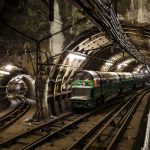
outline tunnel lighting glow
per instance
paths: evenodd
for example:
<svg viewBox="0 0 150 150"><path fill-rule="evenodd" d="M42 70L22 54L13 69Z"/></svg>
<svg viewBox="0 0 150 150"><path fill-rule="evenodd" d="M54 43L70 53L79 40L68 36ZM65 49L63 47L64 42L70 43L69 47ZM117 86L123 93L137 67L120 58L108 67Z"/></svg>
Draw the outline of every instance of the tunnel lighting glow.
<svg viewBox="0 0 150 150"><path fill-rule="evenodd" d="M5 69L9 71L12 70L13 66L12 65L8 65L4 67L6 68Z"/></svg>
<svg viewBox="0 0 150 150"><path fill-rule="evenodd" d="M10 73L6 71L0 70L0 74L4 74L9 75Z"/></svg>
<svg viewBox="0 0 150 150"><path fill-rule="evenodd" d="M118 70L119 69L123 66L127 66L127 64L126 63L122 63L117 66Z"/></svg>
<svg viewBox="0 0 150 150"><path fill-rule="evenodd" d="M114 65L110 62L106 62L105 65L111 66Z"/></svg>
<svg viewBox="0 0 150 150"><path fill-rule="evenodd" d="M125 63L121 64L124 66L127 66L127 64Z"/></svg>
<svg viewBox="0 0 150 150"><path fill-rule="evenodd" d="M134 71L132 72L136 74L137 72L138 71Z"/></svg>
<svg viewBox="0 0 150 150"><path fill-rule="evenodd" d="M145 73L148 73L147 69L146 71L145 69Z"/></svg>
<svg viewBox="0 0 150 150"><path fill-rule="evenodd" d="M119 69L123 66L120 64L116 67Z"/></svg>
<svg viewBox="0 0 150 150"><path fill-rule="evenodd" d="M86 55L81 56L83 55L82 54L80 55L81 54L76 54L70 53L70 55L69 53L67 57L71 60L77 59L80 60L85 60L86 59Z"/></svg>

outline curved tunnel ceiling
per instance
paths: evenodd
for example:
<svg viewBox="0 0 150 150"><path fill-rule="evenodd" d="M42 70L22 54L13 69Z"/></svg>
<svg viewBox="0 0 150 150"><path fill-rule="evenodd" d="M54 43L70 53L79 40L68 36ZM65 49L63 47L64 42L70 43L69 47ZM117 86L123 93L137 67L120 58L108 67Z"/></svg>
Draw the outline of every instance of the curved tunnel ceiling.
<svg viewBox="0 0 150 150"><path fill-rule="evenodd" d="M110 38L127 52L139 61L143 63L148 65L150 63L149 60L150 59L145 58L144 55L142 55L134 45L129 39L124 32L119 20L115 13L113 9L112 4L110 1L105 2L103 1L95 1L97 0L91 1L81 1L73 0L69 2L72 4L76 7L88 18L102 31L104 31L106 35Z"/></svg>
<svg viewBox="0 0 150 150"><path fill-rule="evenodd" d="M87 59L85 61L81 60L74 59L74 61L73 61L67 57L63 57L60 64L64 65L68 65L68 68L67 66L64 72L63 70L63 66L58 68L59 72L64 74L66 75L62 77L65 79L68 74L71 75L78 69L88 69L106 71L112 71L113 69L112 68L116 68L116 66L118 66L120 62L126 61L126 57L129 57L129 59L133 58L130 56L125 52L123 53L122 49L120 49L118 45L114 44L112 40L108 39L104 34L97 29L93 28L95 29L91 29L91 31L86 33L85 35L82 35L78 38L73 41L65 50L76 52L79 52L87 55ZM138 27L126 26L125 25L124 30L126 34L133 43L138 50L148 59L150 58L149 50L150 46L150 32L149 28L143 27ZM132 64L134 63L129 63L131 69L128 70L129 67L125 67L121 69L122 71L126 70L127 71L133 71L139 63L136 63L133 68ZM100 9L98 10L96 5L91 4L90 6L95 9L92 10L94 11L100 11ZM107 61L112 62L112 66L106 64ZM49 32L49 24L46 23L47 28L48 34ZM42 29L42 32L40 32L40 35L45 35L46 31L45 33ZM45 5L41 4L42 8L46 9ZM23 20L27 18L21 17ZM37 20L37 22L41 22L41 20ZM71 71L71 67L73 67L73 71ZM16 11L16 7L12 7L15 9ZM25 28L26 30L29 28ZM103 13L103 11L100 12ZM110 22L111 24L111 19ZM37 36L36 34L35 37Z"/></svg>
<svg viewBox="0 0 150 150"><path fill-rule="evenodd" d="M2 86L7 87L9 83L12 79L14 79L18 77L19 78L23 81L24 81L24 82L28 88L25 94L26 97L33 98L34 96L34 83L33 83L34 81L30 75L28 75L28 73L24 70L21 68L16 67L18 66L9 65L5 65L7 66L2 66L0 69L0 86Z"/></svg>
<svg viewBox="0 0 150 150"><path fill-rule="evenodd" d="M93 58L88 58L86 61L86 66L85 64L83 68L85 69L89 69L93 68L95 70L101 69L99 70L103 71L108 71L109 69L115 67L113 66L107 66L105 62L110 61L114 64L117 65L116 62L122 61L126 59L126 56L128 56L130 60L131 58L134 60L130 55L125 52L124 52L115 44L111 41L110 41L101 33L96 33L93 35L87 36L86 38L86 35L84 41L82 36L82 41L78 42L77 46L70 49L69 50L86 54L88 56L97 58L100 60L97 60ZM125 28L125 30L129 37L136 47L138 47L140 51L145 57L150 58L149 47L150 49L150 41L149 32L146 34L135 28L135 30L132 28L132 32L130 32L131 29L129 28ZM91 66L93 65L95 66L94 68ZM132 35L136 35L135 37ZM146 36L146 40L145 38Z"/></svg>
<svg viewBox="0 0 150 150"><path fill-rule="evenodd" d="M107 37L105 37L103 33L102 33L98 30L94 28L95 29L91 29L82 35L81 35L76 39L67 47L65 48L64 52L66 57L64 57L61 61L62 66L58 68L58 73L56 77L56 81L61 81L62 83L62 89L64 84L70 82L72 79L77 70L85 69L86 70L90 70L111 71L132 72L139 72L145 65L142 64L134 58L124 51L117 45L112 42L114 41L109 41ZM142 33L146 33L136 29L134 31L132 27L132 32L127 32L131 30L127 28L126 27L126 31L128 35L133 43L140 51L145 57L150 58L149 47L149 46L145 46L145 42L149 45L149 33L145 34ZM69 55L70 53L80 53L80 55L82 55L86 57L85 61L84 59L70 58ZM140 38L134 37L135 34L139 36ZM112 65L108 65L108 63L112 63ZM145 38L146 36L146 40L144 40ZM67 55L66 53L67 50ZM122 65L125 64L127 65Z"/></svg>

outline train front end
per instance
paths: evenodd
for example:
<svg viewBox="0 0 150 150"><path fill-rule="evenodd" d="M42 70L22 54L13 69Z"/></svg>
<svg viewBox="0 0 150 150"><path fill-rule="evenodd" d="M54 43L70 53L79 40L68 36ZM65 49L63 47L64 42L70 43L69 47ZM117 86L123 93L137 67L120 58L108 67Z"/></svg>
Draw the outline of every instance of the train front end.
<svg viewBox="0 0 150 150"><path fill-rule="evenodd" d="M93 94L94 86L93 77L87 72L79 72L74 79L74 81L72 83L72 93L70 98L71 102L72 109L73 108L92 108L94 107L93 102Z"/></svg>

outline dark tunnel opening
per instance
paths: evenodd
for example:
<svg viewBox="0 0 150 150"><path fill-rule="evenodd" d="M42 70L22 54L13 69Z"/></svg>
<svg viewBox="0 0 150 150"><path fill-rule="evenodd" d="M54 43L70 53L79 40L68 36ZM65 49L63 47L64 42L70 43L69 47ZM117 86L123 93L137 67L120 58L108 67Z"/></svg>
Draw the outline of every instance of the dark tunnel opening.
<svg viewBox="0 0 150 150"><path fill-rule="evenodd" d="M7 96L23 96L28 98L33 99L35 94L34 93L34 81L29 75L25 75L21 74L22 75L16 75L18 76L14 77L8 82L7 87Z"/></svg>

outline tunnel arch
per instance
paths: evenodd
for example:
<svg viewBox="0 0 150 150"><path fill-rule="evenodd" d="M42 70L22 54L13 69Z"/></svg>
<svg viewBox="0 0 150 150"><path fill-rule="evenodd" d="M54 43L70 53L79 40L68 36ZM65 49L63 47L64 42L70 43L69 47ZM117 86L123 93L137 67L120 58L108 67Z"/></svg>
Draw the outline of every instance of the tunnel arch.
<svg viewBox="0 0 150 150"><path fill-rule="evenodd" d="M34 90L34 81L31 76L27 74L27 72L19 68L16 69L11 71L10 71L8 75L3 75L0 80L0 86L3 87L7 87L10 81L14 78L18 76L22 76L22 79L25 83L27 87L27 90L25 94L26 97L29 98L33 99L35 95ZM7 94L7 92L5 96L6 98Z"/></svg>
<svg viewBox="0 0 150 150"><path fill-rule="evenodd" d="M132 59L135 60L136 59L131 56L130 56L128 52L125 51L110 39L103 33L93 26L92 28L82 33L67 46L63 51L63 58L60 59L59 64L62 64L62 66L58 68L55 74L56 80L56 82L59 81L59 86L55 84L55 88L53 88L57 90L60 92L64 83L64 79L66 79L71 80L73 75L74 74L75 74L77 70L83 69L94 70L98 70L102 71L105 70L109 71L110 70L117 71L116 65L121 62L125 61L127 57L132 60ZM150 37L146 30L145 31L138 29L130 27L124 26L125 30L125 33L129 36L130 40L134 43L135 39L131 39L133 35L137 35L139 36L139 40L144 44L144 42L141 38L146 36L148 38ZM85 61L77 60L75 58L74 63L70 61L69 61L67 57L70 52L77 52L81 53L82 54L86 54L87 58ZM141 63L136 63L136 60L135 63L129 63L127 64L132 66L123 67L120 71L134 71L134 66L135 68ZM135 46L139 49L140 52L144 54L145 57L147 57L146 53L148 46L143 48L138 46L138 43L135 42ZM111 61L115 64L111 67L106 65L106 61ZM100 60L88 58L91 57L98 57L99 59ZM64 67L66 65L71 66L70 68ZM122 58L117 56L122 54ZM69 52L65 53L66 49ZM116 68L116 69L112 69L112 68ZM104 68L106 69L101 69Z"/></svg>

